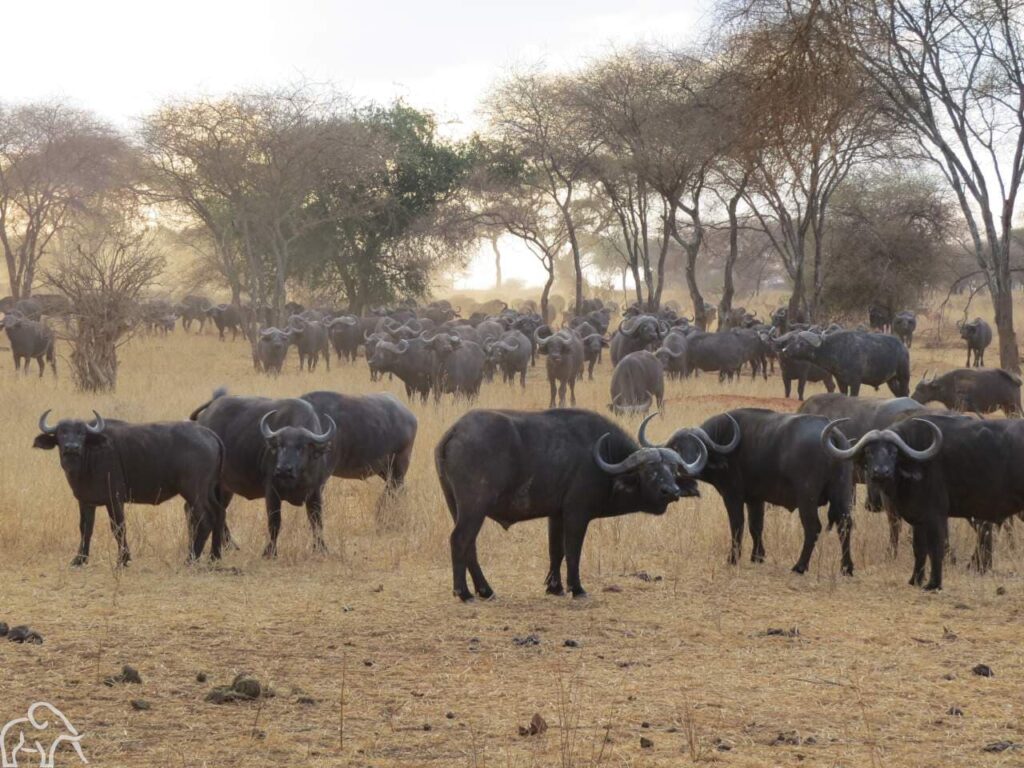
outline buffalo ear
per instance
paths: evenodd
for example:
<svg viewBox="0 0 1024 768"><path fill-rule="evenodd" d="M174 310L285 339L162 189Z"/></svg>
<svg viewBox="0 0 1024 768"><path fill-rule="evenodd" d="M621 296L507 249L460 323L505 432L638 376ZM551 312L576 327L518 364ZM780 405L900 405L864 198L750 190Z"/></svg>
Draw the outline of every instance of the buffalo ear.
<svg viewBox="0 0 1024 768"><path fill-rule="evenodd" d="M53 449L58 445L56 435L41 433L33 440L33 448L48 450Z"/></svg>

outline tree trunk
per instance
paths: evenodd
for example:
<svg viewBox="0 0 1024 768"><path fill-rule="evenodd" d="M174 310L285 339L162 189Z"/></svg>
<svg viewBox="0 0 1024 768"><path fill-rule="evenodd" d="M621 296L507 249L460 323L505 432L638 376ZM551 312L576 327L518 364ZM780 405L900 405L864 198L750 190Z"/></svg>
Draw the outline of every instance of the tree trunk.
<svg viewBox="0 0 1024 768"><path fill-rule="evenodd" d="M495 284L495 289L499 291L502 287L502 275L501 254L498 245L498 240L496 237L491 239L492 248L495 258L495 271L496 275Z"/></svg>
<svg viewBox="0 0 1024 768"><path fill-rule="evenodd" d="M727 207L729 224L729 249L723 271L723 292L719 307L718 327L721 331L725 319L732 311L732 302L735 292L733 271L735 263L738 257L738 244L739 228L737 211L738 205L744 194L746 179L730 200Z"/></svg>
<svg viewBox="0 0 1024 768"><path fill-rule="evenodd" d="M1017 344L1013 318L1013 301L1011 283L1007 282L995 286L995 290L990 289L995 310L995 320L998 332L1000 367L1004 370L1017 374L1021 372L1019 351Z"/></svg>
<svg viewBox="0 0 1024 768"><path fill-rule="evenodd" d="M555 279L553 266L548 272L548 278L543 288L540 303L541 315L545 323L550 323L552 319L549 314L549 295Z"/></svg>

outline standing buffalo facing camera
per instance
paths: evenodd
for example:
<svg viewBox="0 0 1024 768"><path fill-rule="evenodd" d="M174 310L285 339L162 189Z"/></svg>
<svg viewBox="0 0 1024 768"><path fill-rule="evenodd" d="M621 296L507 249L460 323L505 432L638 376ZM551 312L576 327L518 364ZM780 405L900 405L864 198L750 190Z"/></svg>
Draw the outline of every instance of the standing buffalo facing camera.
<svg viewBox="0 0 1024 768"><path fill-rule="evenodd" d="M118 563L125 566L131 559L127 541L124 510L125 503L155 505L180 495L185 499L191 536L190 559L199 558L207 537L212 534L211 558L220 559L224 518L224 509L218 494L223 457L223 446L215 433L201 426L188 422L130 424L122 421L106 420L97 413L92 424L82 420L65 419L52 426L47 423L48 409L39 419L40 434L34 440L33 447L46 450L59 449L60 463L80 510L80 544L72 566L87 563L97 506L105 506L110 517L111 528L118 545Z"/></svg>

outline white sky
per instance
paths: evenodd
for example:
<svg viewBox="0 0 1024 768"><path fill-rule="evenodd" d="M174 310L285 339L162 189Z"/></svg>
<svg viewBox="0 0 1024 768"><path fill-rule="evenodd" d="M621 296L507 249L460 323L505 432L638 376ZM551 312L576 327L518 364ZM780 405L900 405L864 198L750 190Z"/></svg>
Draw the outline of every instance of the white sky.
<svg viewBox="0 0 1024 768"><path fill-rule="evenodd" d="M513 3L494 0L367 1L331 0L201 0L92 0L9 0L0 6L0 22L5 30L3 49L10 75L0 87L0 99L15 102L62 96L125 127L165 98L200 93L214 95L249 86L282 84L299 80L330 83L359 100L389 101L400 96L411 105L433 111L450 134L463 135L476 127L474 111L487 87L514 66L543 64L556 69L568 68L610 49L642 42L677 45L688 41L708 20L710 0L522 0ZM537 282L540 269L528 254L508 253L505 276ZM489 246L470 268L466 284L486 285L493 276Z"/></svg>

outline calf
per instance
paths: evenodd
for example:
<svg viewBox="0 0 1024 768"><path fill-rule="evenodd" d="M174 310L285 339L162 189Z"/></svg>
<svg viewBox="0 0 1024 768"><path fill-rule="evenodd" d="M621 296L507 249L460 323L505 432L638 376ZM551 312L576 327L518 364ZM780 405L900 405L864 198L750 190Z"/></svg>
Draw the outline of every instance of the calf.
<svg viewBox="0 0 1024 768"><path fill-rule="evenodd" d="M190 560L198 559L208 538L212 533L211 558L220 559L224 521L224 508L218 492L224 452L222 443L211 430L189 422L131 424L115 420L106 420L94 411L95 422L65 419L52 426L47 423L48 409L39 419L39 432L32 447L47 450L58 448L61 466L72 492L79 503L80 521L80 544L72 566L84 565L88 561L97 505L105 506L118 547L118 564L124 566L131 560L126 532L124 504L156 505L180 495L185 499L190 531Z"/></svg>
<svg viewBox="0 0 1024 768"><path fill-rule="evenodd" d="M468 568L478 596L488 600L495 595L484 575L477 556L476 539L488 516L506 529L517 522L548 518L549 570L545 581L547 594L564 595L561 574L562 560L566 560L569 589L575 598L586 595L579 576L580 557L587 529L592 520L643 511L660 516L678 497L698 495L695 483L688 477L700 471L708 456L702 445L695 445L699 456L689 464L674 451L662 448L641 449L619 426L594 412L559 409L540 412L477 410L465 414L443 435L435 451L435 463L441 487L455 526L450 537L454 594L464 602L472 599L465 575Z"/></svg>

